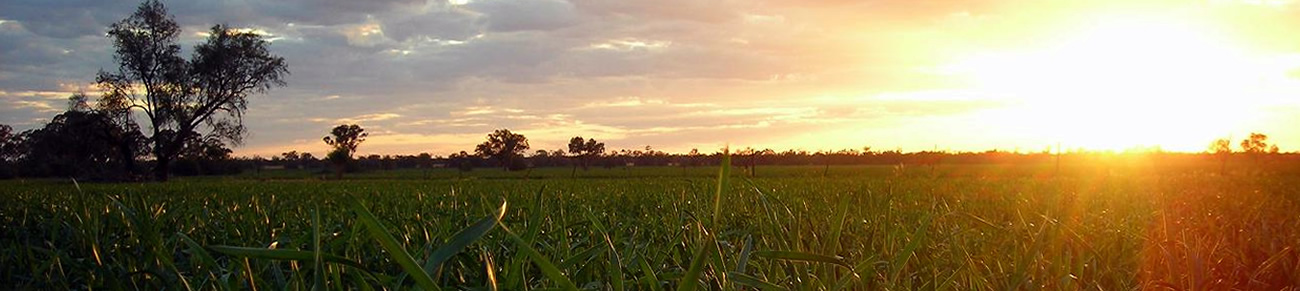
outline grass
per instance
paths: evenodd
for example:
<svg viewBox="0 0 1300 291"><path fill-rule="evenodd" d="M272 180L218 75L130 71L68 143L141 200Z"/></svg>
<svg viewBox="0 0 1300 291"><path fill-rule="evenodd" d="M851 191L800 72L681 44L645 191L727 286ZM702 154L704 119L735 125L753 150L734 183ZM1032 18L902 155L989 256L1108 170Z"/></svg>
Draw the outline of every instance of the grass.
<svg viewBox="0 0 1300 291"><path fill-rule="evenodd" d="M591 174L587 178L569 179L567 168L555 177L543 168L528 179L420 179L403 172L343 181L319 181L310 179L200 178L161 184L80 184L61 181L0 181L0 289L393 289L510 290L543 289L652 290L711 289L807 290L1208 289L1279 289L1300 287L1300 198L1300 178L1268 175L1220 177L1191 171L1174 173L1121 173L1081 170L1057 178L1038 174L1031 168L960 166L935 171L868 167L832 167L834 174L820 178L822 167L772 167L753 179L728 173L728 167L691 169L653 168L630 178ZM478 170L470 174L499 175Z"/></svg>

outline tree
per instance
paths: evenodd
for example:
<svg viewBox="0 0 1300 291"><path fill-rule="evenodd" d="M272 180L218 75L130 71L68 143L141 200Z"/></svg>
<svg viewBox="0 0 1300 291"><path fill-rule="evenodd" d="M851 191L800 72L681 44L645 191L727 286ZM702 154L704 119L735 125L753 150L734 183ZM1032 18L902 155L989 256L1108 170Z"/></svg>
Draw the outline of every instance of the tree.
<svg viewBox="0 0 1300 291"><path fill-rule="evenodd" d="M512 171L525 169L526 167L521 158L524 152L530 148L526 137L521 134L512 133L507 129L499 129L486 136L487 140L484 143L477 145L475 151L478 155L496 160L504 169Z"/></svg>
<svg viewBox="0 0 1300 291"><path fill-rule="evenodd" d="M212 136L204 136L194 133L185 139L185 143L177 157L171 170L177 175L201 175L224 174L233 174L239 171L238 167L229 162L232 150L228 148L222 139Z"/></svg>
<svg viewBox="0 0 1300 291"><path fill-rule="evenodd" d="M14 176L16 171L15 164L20 159L21 155L20 147L22 142L21 135L15 135L11 126L0 123L0 178L10 178Z"/></svg>
<svg viewBox="0 0 1300 291"><path fill-rule="evenodd" d="M579 165L586 171L588 169L590 161L593 157L597 157L601 155L605 152L605 144L592 139L588 139L584 140L581 136L574 136L568 145L568 150L578 162L574 166L571 176L576 174L576 170Z"/></svg>
<svg viewBox="0 0 1300 291"><path fill-rule="evenodd" d="M1243 140L1240 144L1243 152L1249 154L1253 155L1265 153L1270 150L1270 146L1267 142L1268 136L1264 134L1256 133L1251 133L1249 138Z"/></svg>
<svg viewBox="0 0 1300 291"><path fill-rule="evenodd" d="M350 125L338 125L331 130L331 136L327 136L323 137L323 141L328 145L335 147L327 155L326 159L335 165L336 173L336 178L341 178L343 173L360 143L365 141L369 133L365 133L363 128L355 124Z"/></svg>
<svg viewBox="0 0 1300 291"><path fill-rule="evenodd" d="M92 109L85 102L85 94L75 94L69 98L69 109L63 113L56 116L42 128L27 131L22 134L23 148L14 151L20 151L28 175L41 176L49 175L88 178L104 178L119 179L131 176L131 166L140 152L135 151L144 142L136 127L123 128L113 121L112 117L102 111Z"/></svg>
<svg viewBox="0 0 1300 291"><path fill-rule="evenodd" d="M1220 159L1221 165L1220 171L1220 175L1226 174L1226 163L1228 159L1232 152L1231 146L1231 142L1230 138L1221 138L1213 141L1209 147L1209 151Z"/></svg>
<svg viewBox="0 0 1300 291"><path fill-rule="evenodd" d="M464 151L460 151L459 153L454 153L448 156L450 166L455 167L458 171L459 176L463 177L464 172L472 171L475 165L475 161L479 158L475 156Z"/></svg>
<svg viewBox="0 0 1300 291"><path fill-rule="evenodd" d="M154 174L158 181L167 181L170 162L182 152L188 138L195 133L216 138L235 145L241 144L244 131L242 117L250 94L263 93L275 86L285 86L283 78L288 72L284 59L269 53L268 43L258 34L236 30L223 25L212 26L206 41L196 46L190 61L180 57L180 46L176 43L181 31L180 27L159 1L150 0L141 4L134 14L109 27L108 36L113 39L118 70L114 72L100 72L96 82L107 91L100 102L119 105L128 110L133 108L142 111L152 131L149 140L155 161Z"/></svg>
<svg viewBox="0 0 1300 291"><path fill-rule="evenodd" d="M19 142L18 136L13 134L11 125L0 124L0 162L8 162L18 159L20 151L18 150Z"/></svg>
<svg viewBox="0 0 1300 291"><path fill-rule="evenodd" d="M42 128L27 131L22 134L22 143L19 151L29 175L40 176L48 175L120 180L134 177L134 165L136 158L145 153L139 150L144 148L144 139L138 128L132 123L121 123L117 116L121 112L115 112L102 103L93 108L86 103L87 97L82 93L76 93L68 98L69 102L68 110L56 116Z"/></svg>
<svg viewBox="0 0 1300 291"><path fill-rule="evenodd" d="M131 108L118 100L99 101L94 107L88 106L88 98L82 91L69 96L69 111L88 113L95 124L93 126L97 129L89 132L108 144L117 152L117 161L121 163L123 172L118 177L135 178L136 174L136 159L148 154L147 149L147 139L140 130L138 124L132 119Z"/></svg>
<svg viewBox="0 0 1300 291"><path fill-rule="evenodd" d="M1278 151L1277 145L1271 145L1267 142L1268 136L1260 133L1251 133L1247 139L1242 140L1240 144L1242 151L1248 155L1253 163L1258 163L1260 156L1266 153L1277 153Z"/></svg>

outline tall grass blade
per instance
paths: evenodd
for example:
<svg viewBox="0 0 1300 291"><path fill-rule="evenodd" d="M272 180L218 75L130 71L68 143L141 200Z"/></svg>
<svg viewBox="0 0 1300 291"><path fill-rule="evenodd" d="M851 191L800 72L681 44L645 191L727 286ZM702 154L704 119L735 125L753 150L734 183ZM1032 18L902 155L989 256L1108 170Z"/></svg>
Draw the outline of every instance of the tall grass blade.
<svg viewBox="0 0 1300 291"><path fill-rule="evenodd" d="M430 254L424 265L424 272L431 274L437 274L443 263L472 243L478 240L485 235L497 225L505 214L507 207L507 202L503 201L501 205L493 215L481 219L469 227L462 230L454 235L443 245Z"/></svg>
<svg viewBox="0 0 1300 291"><path fill-rule="evenodd" d="M323 251L321 247L320 227L321 223L318 208L312 210L312 237L313 243L312 247L313 251L313 290L322 290L325 286L325 280L323 255Z"/></svg>
<svg viewBox="0 0 1300 291"><path fill-rule="evenodd" d="M198 243L183 233L178 232L177 235L184 244L186 244L190 251L191 255L198 258L198 262L208 271L209 276L214 276L213 270L214 270L219 266L209 252L198 244Z"/></svg>
<svg viewBox="0 0 1300 291"><path fill-rule="evenodd" d="M518 251L531 259L534 263L543 273L546 276L560 286L564 290L569 290L573 291L578 289L550 260L540 253L535 250L531 245L522 238L515 234L502 224L502 228L506 233L508 238L520 247Z"/></svg>
<svg viewBox="0 0 1300 291"><path fill-rule="evenodd" d="M528 215L527 226L523 238L525 242L531 244L540 232L540 226L543 222L544 196L546 185L542 185L534 195L534 206ZM523 289L526 281L525 275L526 263L523 257L518 256L514 256L508 266L505 284L510 288L514 288Z"/></svg>
<svg viewBox="0 0 1300 291"><path fill-rule="evenodd" d="M728 274L732 279L736 283L761 290L788 290L782 287L747 274L738 272L728 272Z"/></svg>
<svg viewBox="0 0 1300 291"><path fill-rule="evenodd" d="M698 289L699 279L703 271L705 263L710 259L705 257L714 252L711 252L711 247L715 245L711 235L706 235L707 237L705 241L696 251L690 263L689 268L682 279L678 290L694 290Z"/></svg>
<svg viewBox="0 0 1300 291"><path fill-rule="evenodd" d="M841 266L850 269L854 268L840 258L811 253L791 251L758 251L753 254L759 257L781 260L826 263Z"/></svg>
<svg viewBox="0 0 1300 291"><path fill-rule="evenodd" d="M610 284L614 291L624 291L624 281L622 275L623 266L619 255L616 248L609 235L604 225L589 208L585 214L588 219L596 229L605 242L608 250L610 264L608 269Z"/></svg>
<svg viewBox="0 0 1300 291"><path fill-rule="evenodd" d="M731 167L731 157L729 153L729 149L724 149L722 160L720 165L719 174L717 181L717 188L713 200L712 224L710 228L716 230L720 221L720 205L722 193L727 189L727 185L730 177Z"/></svg>
<svg viewBox="0 0 1300 291"><path fill-rule="evenodd" d="M379 242L381 247L400 265L407 275L414 279L418 286L427 290L441 290L429 274L425 272L421 267L414 259L372 214L362 206L359 202L354 202L353 206L358 218L366 227L369 231L372 237Z"/></svg>
<svg viewBox="0 0 1300 291"><path fill-rule="evenodd" d="M926 215L921 222L909 237L909 241L902 251L896 254L890 263L890 267L893 268L893 278L897 279L900 275L904 266L913 255L915 250L920 247L925 239L924 232L929 226L933 217L933 213Z"/></svg>
<svg viewBox="0 0 1300 291"><path fill-rule="evenodd" d="M711 259L705 257L710 255L716 246L715 239L707 230L702 230L704 234L703 244L699 246L693 256L688 269L681 281L679 285L679 290L697 290L699 282L698 282L707 261ZM725 189L730 176L730 164L731 158L729 153L729 149L724 148L723 156L721 161L717 183L717 187L713 197L713 211L711 219L711 229L717 229L720 222L721 214L720 216L721 196Z"/></svg>
<svg viewBox="0 0 1300 291"><path fill-rule="evenodd" d="M735 271L737 273L745 273L748 265L753 248L753 239L751 235L747 235Z"/></svg>
<svg viewBox="0 0 1300 291"><path fill-rule="evenodd" d="M661 282L656 273L654 268L644 259L640 260L642 270L645 274L645 278L649 280L648 285L649 290L656 291L662 290Z"/></svg>
<svg viewBox="0 0 1300 291"><path fill-rule="evenodd" d="M492 291L497 291L498 289L496 277L495 268L492 258L489 252L483 251L481 256L484 262L486 275L487 276L486 289Z"/></svg>
<svg viewBox="0 0 1300 291"><path fill-rule="evenodd" d="M838 254L840 249L840 241L849 210L851 194L845 193L841 198L837 212L837 215L831 226L832 228L829 240L828 249L826 253L833 254Z"/></svg>
<svg viewBox="0 0 1300 291"><path fill-rule="evenodd" d="M310 251L281 249L273 249L216 245L209 245L207 249L226 255L259 259L284 260L310 262L314 260L316 254ZM340 264L360 269L365 269L360 263L346 258L330 254L321 254L321 259L323 262Z"/></svg>

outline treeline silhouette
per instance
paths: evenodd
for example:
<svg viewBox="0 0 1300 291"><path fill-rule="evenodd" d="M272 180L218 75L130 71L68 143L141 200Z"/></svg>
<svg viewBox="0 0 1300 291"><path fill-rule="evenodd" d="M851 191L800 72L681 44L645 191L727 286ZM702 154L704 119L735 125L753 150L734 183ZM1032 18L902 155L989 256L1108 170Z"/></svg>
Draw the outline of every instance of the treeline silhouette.
<svg viewBox="0 0 1300 291"><path fill-rule="evenodd" d="M880 151L841 150L835 151L817 151L789 150L781 151L741 149L730 153L733 166L749 172L760 166L830 166L875 165L931 166L942 165L1023 164L1051 164L1059 159L1071 164L1127 163L1158 163L1163 162L1177 164L1216 162L1221 159L1221 155L1209 153L1077 151L1058 154L1047 152L1017 152L994 150L979 152L947 152L935 151L903 152L898 150ZM695 151L688 153L670 153L662 151L621 149L601 155L581 156L565 154L561 151L537 151L521 159L527 168L558 167L577 167L580 172L583 161L593 168L644 167L649 166L708 167L719 165L723 152L702 153ZM467 171L483 168L506 168L501 162L477 155L462 155L439 156L423 153L416 155L384 155L374 154L359 156L350 164L348 172L376 170L435 168L452 168ZM248 169L258 168L265 169L326 169L331 166L330 161L294 151L271 157L247 157L234 159ZM1273 162L1288 164L1300 162L1300 155L1292 153L1264 153L1257 157L1238 152L1230 155L1240 156L1243 163L1262 163Z"/></svg>
<svg viewBox="0 0 1300 291"><path fill-rule="evenodd" d="M222 140L195 135L188 138L177 159L168 166L169 172L176 175L227 175L250 171L301 169L336 173L385 170L450 168L466 172L481 168L498 168L511 171L543 167L571 167L575 173L581 169L658 166L685 167L717 166L726 150L732 156L732 164L748 175L755 175L759 166L810 166L883 165L919 166L997 164L1040 164L1049 163L1090 164L1142 163L1226 165L1230 159L1253 165L1272 164L1295 168L1300 162L1300 154L1278 152L1275 144L1268 144L1266 135L1255 134L1241 143L1243 149L1235 150L1224 140L1216 141L1206 153L1181 153L1156 150L1115 152L1077 150L1068 152L1046 150L1035 152L993 150L978 152L875 150L870 148L823 151L754 149L749 147L728 150L722 149L707 153L694 149L685 153L670 153L649 147L605 151L605 144L592 138L573 137L567 149L525 151L529 148L525 136L504 129L495 131L473 153L462 151L445 156L424 153L413 155L352 155L365 137L364 130L355 125L336 127L326 142L337 148L324 158L306 152L290 151L271 157L232 157L232 152ZM0 178L27 177L71 177L84 180L131 181L146 179L155 163L149 154L149 144L134 124L120 125L112 116L86 106L84 97L73 96L67 111L42 127L14 134L10 126L0 124Z"/></svg>
<svg viewBox="0 0 1300 291"><path fill-rule="evenodd" d="M52 118L50 122L40 127L14 134L12 126L0 124L0 178L27 177L70 177L84 180L101 181L130 181L143 180L158 164L155 159L150 159L151 144L135 123L123 113L105 109L102 102L94 107L88 105L86 95L79 93L70 97L68 110ZM175 160L166 165L167 172L182 175L212 175L233 174L241 171L241 163L231 156L232 150L219 138L192 133L178 139L182 141Z"/></svg>

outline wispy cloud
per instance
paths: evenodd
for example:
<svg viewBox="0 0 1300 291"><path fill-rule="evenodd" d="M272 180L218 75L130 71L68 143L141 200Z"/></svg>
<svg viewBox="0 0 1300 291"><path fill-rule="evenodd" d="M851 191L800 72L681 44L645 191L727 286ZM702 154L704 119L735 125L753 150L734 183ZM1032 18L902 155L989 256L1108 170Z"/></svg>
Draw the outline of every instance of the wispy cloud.
<svg viewBox="0 0 1300 291"><path fill-rule="evenodd" d="M228 23L273 40L271 51L289 60L289 86L251 97L245 120L252 134L236 154L261 154L294 147L323 148L318 138L338 123L359 123L376 133L364 147L383 153L448 152L471 147L492 129L505 128L527 133L537 147L559 147L575 134L609 141L612 148L650 145L669 150L727 143L767 144L776 147L854 147L866 143L927 149L945 138L928 136L938 131L966 138L969 147L1040 142L1010 121L992 128L990 119L1030 100L1083 99L1102 91L1077 80L1059 80L1041 72L1060 56L1004 67L970 62L1009 48L1042 48L1060 36L1063 26L1096 21L1088 16L1126 3L995 2L979 1L727 1L483 0L437 1L383 0L353 2L294 0L267 1L233 0L166 3L186 31L182 39L186 47L199 41L212 23ZM129 15L135 4L112 1L17 1L0 11L0 121L31 127L57 113L61 101L77 90L97 95L91 83L99 70L114 70L111 42L102 35L106 26ZM1287 38L1300 21L1285 12L1297 9L1294 1L1215 1L1211 4L1152 1L1137 8L1226 22L1222 32L1261 54L1281 56L1264 62L1274 67L1267 82L1229 98L1270 108L1292 108L1300 91L1300 39ZM1123 69L1098 63L1096 76L1123 81ZM1195 63L1187 73L1212 72L1213 63ZM980 81L1023 90L980 90ZM1270 111L1257 119L1285 120L1282 113ZM1300 145L1300 137L1279 136L1280 143ZM1005 77L974 73L991 68ZM1120 106L1131 100L1111 96L1109 100ZM1245 85L1262 78L1235 78ZM1227 18L1215 9L1231 9Z"/></svg>

